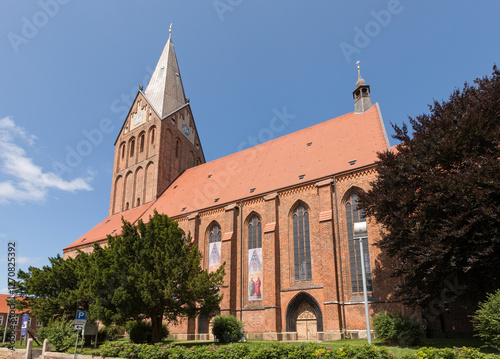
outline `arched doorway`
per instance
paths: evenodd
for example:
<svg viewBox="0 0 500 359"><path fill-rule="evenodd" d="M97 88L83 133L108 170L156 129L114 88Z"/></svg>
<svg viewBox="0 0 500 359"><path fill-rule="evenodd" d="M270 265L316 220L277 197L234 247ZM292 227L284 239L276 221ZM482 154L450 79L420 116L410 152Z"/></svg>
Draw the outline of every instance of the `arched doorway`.
<svg viewBox="0 0 500 359"><path fill-rule="evenodd" d="M208 316L206 313L201 313L198 317L198 334L207 334L211 335L212 333L213 324L213 320L215 316L220 315L220 308L213 310Z"/></svg>
<svg viewBox="0 0 500 359"><path fill-rule="evenodd" d="M317 340L317 319L313 309L309 303L303 302L297 311L296 325L297 335L297 340Z"/></svg>
<svg viewBox="0 0 500 359"><path fill-rule="evenodd" d="M323 332L323 326L322 313L318 303L311 295L305 292L301 292L292 298L287 308L286 317L286 332L297 332L297 336L299 340L318 340L318 332Z"/></svg>

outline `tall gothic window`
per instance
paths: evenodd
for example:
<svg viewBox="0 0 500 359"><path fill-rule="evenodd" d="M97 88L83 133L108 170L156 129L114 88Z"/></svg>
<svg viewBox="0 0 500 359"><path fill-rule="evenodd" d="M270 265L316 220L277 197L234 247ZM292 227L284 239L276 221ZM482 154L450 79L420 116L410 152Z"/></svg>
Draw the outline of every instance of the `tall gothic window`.
<svg viewBox="0 0 500 359"><path fill-rule="evenodd" d="M263 296L263 280L264 282L263 273L262 242L262 232L261 221L257 215L254 215L248 225L248 301L257 301L262 300Z"/></svg>
<svg viewBox="0 0 500 359"><path fill-rule="evenodd" d="M140 138L140 152L141 154L144 150L145 135L143 133Z"/></svg>
<svg viewBox="0 0 500 359"><path fill-rule="evenodd" d="M369 292L373 291L368 243L368 239L366 238L362 239L363 245L364 258L361 258L360 248L357 239L355 242L353 233L354 223L359 222L366 222L365 214L363 209L358 209L357 202L357 196L354 192L349 198L346 204L346 216L348 239L351 277L352 293L363 293L362 272L362 267L361 260L364 260L365 270L366 270L367 290Z"/></svg>
<svg viewBox="0 0 500 359"><path fill-rule="evenodd" d="M250 222L248 226L248 249L261 248L262 246L262 237L261 222L258 216L254 216Z"/></svg>
<svg viewBox="0 0 500 359"><path fill-rule="evenodd" d="M209 235L209 243L221 242L221 230L218 224L215 224L212 228Z"/></svg>
<svg viewBox="0 0 500 359"><path fill-rule="evenodd" d="M221 263L221 230L219 224L214 224L210 230L209 234L208 259L208 268L209 272L215 271L220 267Z"/></svg>
<svg viewBox="0 0 500 359"><path fill-rule="evenodd" d="M135 144L135 140L133 138L132 141L130 143L130 157L133 157L134 155Z"/></svg>
<svg viewBox="0 0 500 359"><path fill-rule="evenodd" d="M175 156L178 157L179 157L180 153L180 142L178 139L176 142L175 152Z"/></svg>
<svg viewBox="0 0 500 359"><path fill-rule="evenodd" d="M309 218L308 210L300 204L293 214L293 227L294 249L294 258L295 280L310 280L312 277L311 265L310 242Z"/></svg>
<svg viewBox="0 0 500 359"><path fill-rule="evenodd" d="M155 140L155 131L154 127L151 131L151 144L154 144Z"/></svg>

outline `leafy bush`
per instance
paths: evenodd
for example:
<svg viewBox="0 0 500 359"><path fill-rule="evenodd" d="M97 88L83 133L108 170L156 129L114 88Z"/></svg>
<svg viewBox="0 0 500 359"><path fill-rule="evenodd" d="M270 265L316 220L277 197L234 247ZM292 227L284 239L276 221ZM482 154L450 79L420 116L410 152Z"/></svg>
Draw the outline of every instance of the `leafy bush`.
<svg viewBox="0 0 500 359"><path fill-rule="evenodd" d="M10 341L10 336L12 332L11 328L8 325L7 330L6 339L6 343ZM5 332L5 328L3 326L1 327L0 328L0 340L3 340L4 332Z"/></svg>
<svg viewBox="0 0 500 359"><path fill-rule="evenodd" d="M218 315L213 320L213 328L212 330L217 340L223 343L231 343L240 341L243 337L243 323L238 320L235 316L231 315Z"/></svg>
<svg viewBox="0 0 500 359"><path fill-rule="evenodd" d="M479 308L473 317L472 315L472 322L475 330L478 331L477 337L478 336L488 345L500 351L500 288L494 293L488 293L486 301L479 303Z"/></svg>
<svg viewBox="0 0 500 359"><path fill-rule="evenodd" d="M103 343L109 341L115 341L119 338L123 336L125 333L125 328L120 326L112 325L110 325L99 329L98 334L98 341L99 343Z"/></svg>
<svg viewBox="0 0 500 359"><path fill-rule="evenodd" d="M48 339L53 349L59 352L65 351L70 348L74 346L76 341L77 331L75 331L73 322L62 320L52 320L46 325L41 327L38 331L38 336L41 340Z"/></svg>
<svg viewBox="0 0 500 359"><path fill-rule="evenodd" d="M141 321L130 321L126 323L125 329L129 335L130 339L133 343L147 343L151 342L152 338L152 328L150 323ZM167 326L163 323L161 331L161 339L166 338L169 334Z"/></svg>
<svg viewBox="0 0 500 359"><path fill-rule="evenodd" d="M103 357L131 358L146 359L217 359L221 358L228 359L277 359L281 358L302 359L319 358L352 359L393 359L393 356L389 354L386 348L369 345L357 346L345 346L341 348L326 348L316 343L298 343L294 344L281 342L251 347L247 344L239 343L232 343L228 345L213 345L193 346L156 344L152 345L114 342L104 344L97 350L85 350L84 353Z"/></svg>
<svg viewBox="0 0 500 359"><path fill-rule="evenodd" d="M498 356L492 354L488 354L480 353L478 349L472 348L461 347L453 348L445 348L439 349L430 347L423 347L414 353L405 355L401 358L404 359L451 359L498 359Z"/></svg>
<svg viewBox="0 0 500 359"><path fill-rule="evenodd" d="M412 346L421 344L426 335L423 326L417 320L410 316L399 313L381 312L376 315L373 318L374 329L378 337L382 339L387 344L403 346Z"/></svg>

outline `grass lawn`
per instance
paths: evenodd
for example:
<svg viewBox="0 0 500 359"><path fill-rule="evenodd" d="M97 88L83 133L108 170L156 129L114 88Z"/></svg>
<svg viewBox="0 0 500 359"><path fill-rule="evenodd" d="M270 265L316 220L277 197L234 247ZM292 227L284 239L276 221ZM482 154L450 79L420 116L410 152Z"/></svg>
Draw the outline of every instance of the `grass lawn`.
<svg viewBox="0 0 500 359"><path fill-rule="evenodd" d="M15 348L16 349L26 349L26 341L23 341L22 346L20 341L16 341ZM43 345L43 341L42 343L39 339L40 345L38 345L34 340L33 343L32 348L35 349L42 349ZM7 340L6 343L8 343ZM1 340L0 343L1 345Z"/></svg>

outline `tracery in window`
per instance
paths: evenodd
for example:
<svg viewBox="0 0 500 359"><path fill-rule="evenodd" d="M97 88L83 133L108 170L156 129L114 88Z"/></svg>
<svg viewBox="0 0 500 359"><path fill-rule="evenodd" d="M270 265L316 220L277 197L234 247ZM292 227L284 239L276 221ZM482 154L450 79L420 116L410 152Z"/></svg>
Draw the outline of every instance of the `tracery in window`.
<svg viewBox="0 0 500 359"><path fill-rule="evenodd" d="M296 281L303 280L311 280L312 278L311 264L310 241L309 218L309 212L303 205L299 205L293 214L293 228L294 250L294 263L295 279Z"/></svg>

